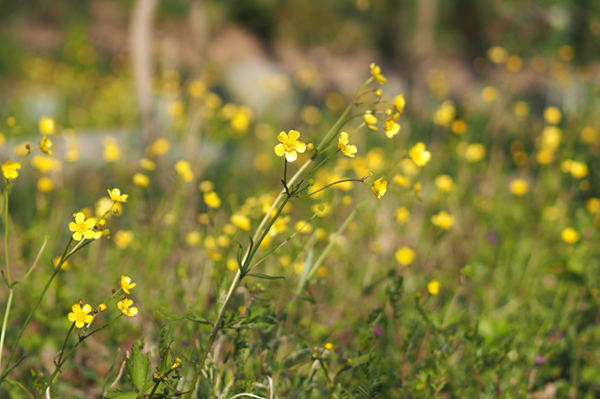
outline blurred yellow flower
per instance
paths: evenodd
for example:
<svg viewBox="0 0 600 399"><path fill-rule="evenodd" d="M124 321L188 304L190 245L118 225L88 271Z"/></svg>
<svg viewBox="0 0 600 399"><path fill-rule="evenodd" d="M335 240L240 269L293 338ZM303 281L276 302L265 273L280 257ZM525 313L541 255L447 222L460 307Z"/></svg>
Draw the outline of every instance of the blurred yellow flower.
<svg viewBox="0 0 600 399"><path fill-rule="evenodd" d="M487 102L492 102L496 100L498 96L498 91L495 87L491 86L487 86L482 89L481 94L482 98Z"/></svg>
<svg viewBox="0 0 600 399"><path fill-rule="evenodd" d="M191 169L191 165L187 161L183 160L178 160L180 161L177 161L174 167L176 171L182 178L185 182L190 182L193 178L193 173Z"/></svg>
<svg viewBox="0 0 600 399"><path fill-rule="evenodd" d="M329 351L331 351L333 348L333 344L332 344L328 342L328 343L325 344L324 348Z"/></svg>
<svg viewBox="0 0 600 399"><path fill-rule="evenodd" d="M404 246L402 246L395 254L396 259L401 265L406 266L410 265L413 261L415 256L415 251L408 247Z"/></svg>
<svg viewBox="0 0 600 399"><path fill-rule="evenodd" d="M124 249L129 246L129 244L133 241L134 237L134 233L132 231L124 230L121 230L117 231L114 237L114 241L116 246L121 249Z"/></svg>
<svg viewBox="0 0 600 399"><path fill-rule="evenodd" d="M108 192L111 200L115 202L127 202L128 195L126 194L121 194L120 190L117 188L112 189L114 190L107 189Z"/></svg>
<svg viewBox="0 0 600 399"><path fill-rule="evenodd" d="M439 293L440 284L439 281L435 280L431 280L428 284L427 286L428 292L432 295L438 295Z"/></svg>
<svg viewBox="0 0 600 399"><path fill-rule="evenodd" d="M117 306L124 316L132 318L138 314L138 309L135 307L130 307L133 303L132 299L125 298L119 302L118 301Z"/></svg>
<svg viewBox="0 0 600 399"><path fill-rule="evenodd" d="M567 243L575 243L579 240L580 236L580 234L572 228L570 227L569 227L562 230L561 235L562 240L566 242Z"/></svg>
<svg viewBox="0 0 600 399"><path fill-rule="evenodd" d="M96 223L96 219L92 218L86 219L83 213L79 212L75 214L75 222L70 222L69 227L70 231L74 232L72 236L73 240L80 241L84 238L91 239L95 237L95 232L92 230Z"/></svg>
<svg viewBox="0 0 600 399"><path fill-rule="evenodd" d="M111 211L111 210L116 211L117 216L118 215L122 214L123 208L121 203L112 201L109 197L102 197L95 202L95 215L98 217L104 217L105 213ZM109 213L105 216L108 216L113 213Z"/></svg>
<svg viewBox="0 0 600 399"><path fill-rule="evenodd" d="M433 215L431 218L432 225L433 224L445 230L448 230L453 226L454 222L454 216L450 214L444 210L441 210L437 215Z"/></svg>
<svg viewBox="0 0 600 399"><path fill-rule="evenodd" d="M148 158L142 158L139 163L142 168L148 171L152 171L156 169L156 165L153 161Z"/></svg>
<svg viewBox="0 0 600 399"><path fill-rule="evenodd" d="M46 193L53 191L54 185L52 181L49 177L45 176L43 176L38 179L37 185L37 189L41 192Z"/></svg>
<svg viewBox="0 0 600 399"><path fill-rule="evenodd" d="M384 195L387 190L387 182L383 177L373 182L372 187L372 189L374 193L377 197L379 199Z"/></svg>
<svg viewBox="0 0 600 399"><path fill-rule="evenodd" d="M121 156L121 151L115 139L111 137L106 137L104 141L104 146L103 157L106 162L115 162L119 160Z"/></svg>
<svg viewBox="0 0 600 399"><path fill-rule="evenodd" d="M409 155L414 163L419 166L424 166L428 163L431 158L431 153L426 150L426 146L423 142L419 142L409 150Z"/></svg>
<svg viewBox="0 0 600 399"><path fill-rule="evenodd" d="M190 231L192 232L187 233L185 239L187 244L191 246L195 246L199 244L201 240L201 236L199 232L195 231Z"/></svg>
<svg viewBox="0 0 600 399"><path fill-rule="evenodd" d="M445 100L434 112L432 118L434 124L447 127L449 126L454 119L456 114L456 109L452 100Z"/></svg>
<svg viewBox="0 0 600 399"><path fill-rule="evenodd" d="M243 230L249 230L251 226L250 221L250 219L243 215L239 213L235 213L237 214L232 215L230 219L231 222L237 227Z"/></svg>
<svg viewBox="0 0 600 399"><path fill-rule="evenodd" d="M302 272L304 268L305 262L303 261L298 261L294 263L294 272L298 275L300 275Z"/></svg>
<svg viewBox="0 0 600 399"><path fill-rule="evenodd" d="M529 114L530 109L529 104L523 101L518 101L512 104L512 109L513 113L517 118L522 119L526 118Z"/></svg>
<svg viewBox="0 0 600 399"><path fill-rule="evenodd" d="M581 162L573 161L572 161L570 169L570 172L573 177L577 179L580 179L588 175L588 168L586 164Z"/></svg>
<svg viewBox="0 0 600 399"><path fill-rule="evenodd" d="M386 119L384 123L384 129L385 133L388 138L393 138L393 136L397 134L400 130L400 125L395 122L395 121L399 119L400 115L401 114L394 114Z"/></svg>
<svg viewBox="0 0 600 399"><path fill-rule="evenodd" d="M52 147L52 142L48 139L46 135L45 134L41 140L40 139L39 146L40 150L43 152L51 155L52 153L52 151L50 149L51 145Z"/></svg>
<svg viewBox="0 0 600 399"><path fill-rule="evenodd" d="M396 209L395 214L395 218L398 223L404 224L408 222L410 218L410 213L408 209L404 207L400 207Z"/></svg>
<svg viewBox="0 0 600 399"><path fill-rule="evenodd" d="M61 269L59 270L68 270L70 266L70 264L68 260L67 260L61 265ZM60 256L53 259L53 266L56 267L57 267L60 262L62 258L62 256Z"/></svg>
<svg viewBox="0 0 600 399"><path fill-rule="evenodd" d="M540 150L536 155L536 159L539 164L542 165L547 165L551 163L553 161L554 157L553 153L549 151L545 150Z"/></svg>
<svg viewBox="0 0 600 399"><path fill-rule="evenodd" d="M145 175L140 173L136 173L133 177L133 183L138 186L142 187L146 187L150 184L150 180L148 176Z"/></svg>
<svg viewBox="0 0 600 399"><path fill-rule="evenodd" d="M39 121L39 127L40 133L46 135L50 135L54 133L55 131L55 123L54 119L47 117L41 117Z"/></svg>
<svg viewBox="0 0 600 399"><path fill-rule="evenodd" d="M230 259L227 260L226 265L227 269L230 271L237 271L239 268L238 264L236 260L230 258Z"/></svg>
<svg viewBox="0 0 600 399"><path fill-rule="evenodd" d="M366 111L364 115L363 114L363 119L365 123L367 126L367 128L373 131L377 131L378 129L376 125L378 121L378 120L373 114L371 111Z"/></svg>
<svg viewBox="0 0 600 399"><path fill-rule="evenodd" d="M516 55L511 55L507 60L505 65L508 72L514 73L518 72L522 69L523 65L523 59L520 57Z"/></svg>
<svg viewBox="0 0 600 399"><path fill-rule="evenodd" d="M475 163L478 162L484 158L486 154L486 150L485 146L479 143L474 143L467 146L464 155L467 161L471 163Z"/></svg>
<svg viewBox="0 0 600 399"><path fill-rule="evenodd" d="M581 141L587 144L590 144L595 142L597 137L597 133L595 129L592 127L587 126L583 128L580 134Z"/></svg>
<svg viewBox="0 0 600 399"><path fill-rule="evenodd" d="M357 150L356 146L352 145L349 144L349 138L348 133L344 132L341 132L339 137L338 140L338 149L345 155L349 157L353 158L357 152Z"/></svg>
<svg viewBox="0 0 600 399"><path fill-rule="evenodd" d="M294 162L297 158L297 152L304 153L306 149L306 144L302 142L298 141L300 134L299 132L294 130L289 130L289 136L285 132L281 131L277 137L277 139L282 143L275 146L274 148L276 155L280 157L285 155L286 160L289 162Z"/></svg>
<svg viewBox="0 0 600 399"><path fill-rule="evenodd" d="M92 311L92 307L88 304L86 304L82 307L78 304L74 304L72 307L72 312L68 314L68 320L75 323L75 327L79 328L83 328L85 324L90 324L93 320L95 316L88 314Z"/></svg>
<svg viewBox="0 0 600 399"><path fill-rule="evenodd" d="M560 213L559 208L550 206L543 208L542 213L543 218L548 221L553 221L557 220L560 215Z"/></svg>
<svg viewBox="0 0 600 399"><path fill-rule="evenodd" d="M399 114L403 114L406 103L405 96L404 94L400 94L394 98L394 106L396 110Z"/></svg>
<svg viewBox="0 0 600 399"><path fill-rule="evenodd" d="M501 64L505 63L508 58L508 51L504 48L500 46L494 46L489 49L487 53L488 57L492 62L497 64Z"/></svg>
<svg viewBox="0 0 600 399"><path fill-rule="evenodd" d="M593 214L600 213L600 198L592 197L587 200L585 205L588 212L592 213Z"/></svg>
<svg viewBox="0 0 600 399"><path fill-rule="evenodd" d="M313 226L309 223L308 223L304 220L298 220L295 224L294 226L295 230L301 233L302 234L310 234L313 230Z"/></svg>
<svg viewBox="0 0 600 399"><path fill-rule="evenodd" d="M452 191L454 187L454 183L452 179L449 175L440 175L435 178L435 184L438 189L443 192L447 193Z"/></svg>
<svg viewBox="0 0 600 399"><path fill-rule="evenodd" d="M543 115L546 122L547 123L551 125L557 125L561 122L562 118L562 114L561 112L557 107L551 106L552 107L547 107L544 111Z"/></svg>
<svg viewBox="0 0 600 399"><path fill-rule="evenodd" d="M524 179L514 179L510 184L510 190L513 195L518 196L522 196L526 194L528 192L529 186L528 182Z"/></svg>
<svg viewBox="0 0 600 399"><path fill-rule="evenodd" d="M371 73L372 77L379 83L382 84L386 82L387 82L387 80L381 73L381 68L377 65L375 63L371 63L370 65Z"/></svg>
<svg viewBox="0 0 600 399"><path fill-rule="evenodd" d="M188 92L192 98L200 98L207 90L207 88L203 81L197 80L193 80L193 81L189 83L188 90Z"/></svg>
<svg viewBox="0 0 600 399"><path fill-rule="evenodd" d="M130 293L129 289L135 288L134 287L138 284L130 282L132 281L130 277L123 275L122 276L120 282L120 286L123 291L127 294L131 294Z"/></svg>
<svg viewBox="0 0 600 399"><path fill-rule="evenodd" d="M10 158L9 158L7 162L3 164L2 165L2 170L5 178L8 179L15 179L18 175L18 174L17 170L21 168L21 164L18 162L12 162Z"/></svg>
<svg viewBox="0 0 600 399"><path fill-rule="evenodd" d="M212 192L204 192L203 197L204 201L208 207L216 209L220 207L221 205L221 200L215 192L211 191Z"/></svg>
<svg viewBox="0 0 600 399"><path fill-rule="evenodd" d="M468 127L468 126L465 121L464 121L460 119L456 119L458 120L454 120L451 124L451 130L454 134L461 135L465 133Z"/></svg>
<svg viewBox="0 0 600 399"><path fill-rule="evenodd" d="M147 147L146 152L148 156L152 156L157 155L159 156L164 155L169 152L170 148L170 145L169 141L164 138L158 138L154 143Z"/></svg>
<svg viewBox="0 0 600 399"><path fill-rule="evenodd" d="M203 180L205 181L200 182L199 186L199 190L204 193L209 192L214 190L214 184L213 182L208 180Z"/></svg>

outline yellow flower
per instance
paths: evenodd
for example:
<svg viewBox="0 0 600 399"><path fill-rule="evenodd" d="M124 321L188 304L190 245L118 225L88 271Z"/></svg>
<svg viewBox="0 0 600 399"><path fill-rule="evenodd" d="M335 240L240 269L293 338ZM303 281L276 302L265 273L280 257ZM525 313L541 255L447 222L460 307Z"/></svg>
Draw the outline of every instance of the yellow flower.
<svg viewBox="0 0 600 399"><path fill-rule="evenodd" d="M409 221L410 217L410 213L408 209L404 207L399 207L395 212L395 217L397 222L403 224L407 223Z"/></svg>
<svg viewBox="0 0 600 399"><path fill-rule="evenodd" d="M374 193L377 197L379 199L384 195L387 190L387 182L383 177L373 182L372 187L372 189Z"/></svg>
<svg viewBox="0 0 600 399"><path fill-rule="evenodd" d="M53 119L48 117L41 117L39 121L39 127L40 133L46 135L50 135L54 133L55 131L55 123Z"/></svg>
<svg viewBox="0 0 600 399"><path fill-rule="evenodd" d="M124 298L124 299L118 302L117 305L119 309L122 313L124 315L131 318L137 315L139 310L135 307L130 307L133 303L132 299Z"/></svg>
<svg viewBox="0 0 600 399"><path fill-rule="evenodd" d="M156 165L153 161L148 158L142 158L139 163L142 168L148 171L152 171L156 169Z"/></svg>
<svg viewBox="0 0 600 399"><path fill-rule="evenodd" d="M239 213L235 213L237 214L232 215L230 219L231 222L237 227L243 230L249 230L251 226L250 221L247 217Z"/></svg>
<svg viewBox="0 0 600 399"><path fill-rule="evenodd" d="M93 217L86 220L84 214L78 211L75 216L75 222L70 222L69 227L70 231L74 232L72 238L76 241L80 241L84 238L89 239L95 238L96 233L92 229L97 221Z"/></svg>
<svg viewBox="0 0 600 399"><path fill-rule="evenodd" d="M577 179L580 179L588 175L588 168L586 164L581 162L573 161L572 161L570 169L571 176Z"/></svg>
<svg viewBox="0 0 600 399"><path fill-rule="evenodd" d="M102 303L98 306L98 310L101 312L103 312L107 310L107 305L103 303Z"/></svg>
<svg viewBox="0 0 600 399"><path fill-rule="evenodd" d="M461 135L465 133L467 129L468 126L465 121L464 121L460 119L456 119L458 120L454 120L451 124L451 130L454 134Z"/></svg>
<svg viewBox="0 0 600 399"><path fill-rule="evenodd" d="M452 179L449 175L440 175L436 177L435 182L436 187L441 191L447 193L452 191L454 187L454 183Z"/></svg>
<svg viewBox="0 0 600 399"><path fill-rule="evenodd" d="M133 177L133 183L138 186L142 187L146 187L150 184L150 180L148 176L145 175L140 173L136 173Z"/></svg>
<svg viewBox="0 0 600 399"><path fill-rule="evenodd" d="M486 149L484 145L477 143L475 143L468 146L465 151L464 155L468 162L475 163L481 160L485 157L486 153Z"/></svg>
<svg viewBox="0 0 600 399"><path fill-rule="evenodd" d="M114 188L112 191L109 189L107 190L109 194L111 200L115 202L127 202L128 195L124 194L121 194L120 190L118 188Z"/></svg>
<svg viewBox="0 0 600 399"><path fill-rule="evenodd" d="M338 141L338 149L340 149L343 154L349 157L354 157L357 152L357 150L356 146L352 145L349 144L349 138L348 133L344 132L341 132Z"/></svg>
<svg viewBox="0 0 600 399"><path fill-rule="evenodd" d="M386 119L384 123L384 129L385 133L388 138L391 138L398 133L400 129L400 125L394 122L399 119L400 115L401 114L394 114Z"/></svg>
<svg viewBox="0 0 600 399"><path fill-rule="evenodd" d="M329 351L331 351L333 348L333 344L332 344L328 342L328 343L325 344L324 348Z"/></svg>
<svg viewBox="0 0 600 399"><path fill-rule="evenodd" d="M406 104L406 100L405 99L404 94L400 94L394 98L394 106L397 111L399 114L403 114L404 113L404 109Z"/></svg>
<svg viewBox="0 0 600 399"><path fill-rule="evenodd" d="M377 65L375 63L371 63L370 65L371 73L372 77L379 83L382 84L386 82L387 82L387 80L381 73L381 68Z"/></svg>
<svg viewBox="0 0 600 399"><path fill-rule="evenodd" d="M112 137L108 136L103 140L104 147L103 156L106 162L115 162L119 160L121 156L121 151L116 140Z"/></svg>
<svg viewBox="0 0 600 399"><path fill-rule="evenodd" d="M561 122L562 118L562 115L560 110L556 107L550 106L552 107L547 107L544 111L543 115L546 122L547 123L553 125L557 125Z"/></svg>
<svg viewBox="0 0 600 399"><path fill-rule="evenodd" d="M10 158L9 158L7 162L3 164L2 165L2 170L5 178L8 179L15 179L18 175L18 174L17 170L21 168L21 164L18 162L12 162Z"/></svg>
<svg viewBox="0 0 600 399"><path fill-rule="evenodd" d="M201 236L199 232L195 231L190 231L192 232L187 233L185 239L188 245L193 246L195 246L199 244L201 240Z"/></svg>
<svg viewBox="0 0 600 399"><path fill-rule="evenodd" d="M493 102L498 96L498 91L495 87L491 86L487 86L482 89L481 94L482 98L487 102Z"/></svg>
<svg viewBox="0 0 600 399"><path fill-rule="evenodd" d="M592 127L587 126L582 129L580 135L581 141L587 144L595 143L593 142L596 140L597 134L596 130Z"/></svg>
<svg viewBox="0 0 600 399"><path fill-rule="evenodd" d="M449 126L454 119L456 114L456 109L452 100L446 100L437 108L432 117L434 124L442 126Z"/></svg>
<svg viewBox="0 0 600 399"><path fill-rule="evenodd" d="M396 259L401 265L406 266L410 265L413 261L415 256L415 251L408 247L404 246L402 246L395 254Z"/></svg>
<svg viewBox="0 0 600 399"><path fill-rule="evenodd" d="M373 115L371 111L367 111L363 116L364 121L368 128L369 129L373 131L377 131L378 129L376 125L378 121L378 119Z"/></svg>
<svg viewBox="0 0 600 399"><path fill-rule="evenodd" d="M419 201L423 202L423 198L421 194L422 187L422 183L420 181L416 181L418 182L415 182L412 188L414 193L416 197Z"/></svg>
<svg viewBox="0 0 600 399"><path fill-rule="evenodd" d="M427 288L429 292L431 295L435 295L439 294L439 289L440 285L439 281L435 280L431 280L428 284Z"/></svg>
<svg viewBox="0 0 600 399"><path fill-rule="evenodd" d="M216 193L211 191L212 192L205 192L203 196L204 200L204 201L208 207L216 209L220 207L222 202Z"/></svg>
<svg viewBox="0 0 600 399"><path fill-rule="evenodd" d="M61 266L61 270L68 270L70 266L70 264L67 259ZM57 267L60 262L62 258L61 256L54 258L53 263L54 267Z"/></svg>
<svg viewBox="0 0 600 399"><path fill-rule="evenodd" d="M304 153L306 149L306 144L302 142L298 141L300 134L299 132L294 130L289 130L289 136L285 132L281 131L277 137L277 139L282 143L275 146L274 149L276 155L280 157L285 155L286 160L289 162L294 162L297 158L297 152Z"/></svg>
<svg viewBox="0 0 600 399"><path fill-rule="evenodd" d="M114 240L115 244L118 248L123 249L127 248L134 238L134 234L132 231L126 230L119 230L115 235Z"/></svg>
<svg viewBox="0 0 600 399"><path fill-rule="evenodd" d="M593 213L591 214L600 213L600 198L592 197L587 200L585 206L588 212Z"/></svg>
<svg viewBox="0 0 600 399"><path fill-rule="evenodd" d="M572 228L570 227L569 227L562 230L561 235L562 240L568 243L574 243L578 241L580 237L580 234Z"/></svg>
<svg viewBox="0 0 600 399"><path fill-rule="evenodd" d="M136 286L136 283L131 283L131 278L127 276L122 275L120 282L120 286L126 294L130 294L129 288L130 290Z"/></svg>
<svg viewBox="0 0 600 399"><path fill-rule="evenodd" d="M170 148L170 144L169 141L163 138L159 138L161 139L158 139L152 144L146 148L146 152L148 156L160 155L164 155L169 152Z"/></svg>
<svg viewBox="0 0 600 399"><path fill-rule="evenodd" d="M193 178L193 173L191 169L191 165L187 161L183 160L178 160L180 161L177 161L174 167L177 173L181 176L184 181L188 182L192 180Z"/></svg>
<svg viewBox="0 0 600 399"><path fill-rule="evenodd" d="M48 139L46 135L40 140L39 145L39 147L42 152L52 155L52 151L50 149L51 145L52 147L52 142Z"/></svg>
<svg viewBox="0 0 600 399"><path fill-rule="evenodd" d="M37 187L40 192L47 193L52 191L54 187L53 183L51 179L45 176L43 176L39 178L37 183Z"/></svg>
<svg viewBox="0 0 600 399"><path fill-rule="evenodd" d="M415 146L410 149L409 154L414 163L419 166L424 166L428 163L431 158L431 153L428 151L426 151L426 147L424 143L418 142Z"/></svg>
<svg viewBox="0 0 600 399"><path fill-rule="evenodd" d="M453 226L454 222L454 216L450 214L444 210L441 210L437 215L433 215L431 219L432 224L433 224L445 230L448 230Z"/></svg>
<svg viewBox="0 0 600 399"><path fill-rule="evenodd" d="M92 311L92 307L88 304L84 305L83 308L78 304L74 304L72 307L72 312L68 314L69 321L74 322L77 328L83 328L85 324L90 324L93 320L93 315L88 315Z"/></svg>
<svg viewBox="0 0 600 399"><path fill-rule="evenodd" d="M510 190L513 195L517 196L521 196L525 195L528 191L529 186L528 185L527 181L524 179L516 179L511 182L510 186Z"/></svg>

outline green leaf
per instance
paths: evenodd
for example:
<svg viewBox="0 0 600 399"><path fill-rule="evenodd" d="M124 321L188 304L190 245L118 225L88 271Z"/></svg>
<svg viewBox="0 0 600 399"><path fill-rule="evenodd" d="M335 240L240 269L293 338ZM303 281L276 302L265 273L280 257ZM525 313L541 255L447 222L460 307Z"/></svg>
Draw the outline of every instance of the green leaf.
<svg viewBox="0 0 600 399"><path fill-rule="evenodd" d="M285 277L281 276L271 276L259 273L250 273L245 275L248 277L254 277L262 279L270 280L285 279Z"/></svg>
<svg viewBox="0 0 600 399"><path fill-rule="evenodd" d="M138 395L136 392L129 392L113 391L107 393L102 397L105 399L137 399Z"/></svg>
<svg viewBox="0 0 600 399"><path fill-rule="evenodd" d="M126 364L128 372L135 387L140 392L147 380L149 367L149 362L148 358L141 353L139 343L138 341L135 341L132 347L132 352L130 356L126 360Z"/></svg>
<svg viewBox="0 0 600 399"><path fill-rule="evenodd" d="M212 323L206 319L204 318L195 318L187 316L180 316L174 313L172 313L163 309L157 309L158 311L167 317L174 320L179 321L190 321L201 324L212 325Z"/></svg>
<svg viewBox="0 0 600 399"><path fill-rule="evenodd" d="M35 398L33 394L26 389L21 383L15 380L11 379L7 379L5 380L8 384L19 387L22 390L28 395L28 397L33 399Z"/></svg>

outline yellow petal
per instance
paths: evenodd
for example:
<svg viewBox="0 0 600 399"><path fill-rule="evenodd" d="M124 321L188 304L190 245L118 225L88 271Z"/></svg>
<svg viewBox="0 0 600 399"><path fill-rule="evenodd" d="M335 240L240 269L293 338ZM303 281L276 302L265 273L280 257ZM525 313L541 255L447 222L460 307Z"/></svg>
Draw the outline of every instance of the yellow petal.
<svg viewBox="0 0 600 399"><path fill-rule="evenodd" d="M287 141L288 137L286 133L282 131L282 132L279 133L277 137L278 140L283 143L283 142Z"/></svg>
<svg viewBox="0 0 600 399"><path fill-rule="evenodd" d="M68 316L69 321L74 322L75 322L76 318L76 317L75 313L69 313Z"/></svg>
<svg viewBox="0 0 600 399"><path fill-rule="evenodd" d="M284 155L285 153L285 148L283 144L279 144L274 147L274 148L276 155L280 157Z"/></svg>
<svg viewBox="0 0 600 399"><path fill-rule="evenodd" d="M82 223L85 219L84 213L78 212L75 217L75 218L76 223Z"/></svg>
<svg viewBox="0 0 600 399"><path fill-rule="evenodd" d="M88 324L92 322L94 318L94 316L92 315L86 315L86 316L84 320L85 323Z"/></svg>
<svg viewBox="0 0 600 399"><path fill-rule="evenodd" d="M286 152L285 155L288 162L293 162L297 159L297 155L296 151L291 151L293 152Z"/></svg>
<svg viewBox="0 0 600 399"><path fill-rule="evenodd" d="M90 229L94 227L96 223L96 220L94 218L90 218L85 221L85 225Z"/></svg>
<svg viewBox="0 0 600 399"><path fill-rule="evenodd" d="M297 141L295 144L295 147L296 151L301 152L299 153L304 153L306 149L306 144L302 142Z"/></svg>
<svg viewBox="0 0 600 399"><path fill-rule="evenodd" d="M296 140L300 137L300 133L298 131L294 130L290 130L289 133L289 139L294 141Z"/></svg>
<svg viewBox="0 0 600 399"><path fill-rule="evenodd" d="M91 306L88 304L86 304L82 309L82 311L86 313L86 314L91 312L92 310Z"/></svg>
<svg viewBox="0 0 600 399"><path fill-rule="evenodd" d="M72 309L73 313L77 314L78 313L81 311L81 306L78 304L74 304L72 307Z"/></svg>
<svg viewBox="0 0 600 399"><path fill-rule="evenodd" d="M82 328L84 326L84 322L82 321L77 321L75 324L76 327L78 328Z"/></svg>
<svg viewBox="0 0 600 399"><path fill-rule="evenodd" d="M70 232L71 231L76 231L77 227L77 226L74 222L70 222L69 225Z"/></svg>
<svg viewBox="0 0 600 399"><path fill-rule="evenodd" d="M83 235L86 239L90 239L94 238L95 233L91 230L88 230L84 232Z"/></svg>

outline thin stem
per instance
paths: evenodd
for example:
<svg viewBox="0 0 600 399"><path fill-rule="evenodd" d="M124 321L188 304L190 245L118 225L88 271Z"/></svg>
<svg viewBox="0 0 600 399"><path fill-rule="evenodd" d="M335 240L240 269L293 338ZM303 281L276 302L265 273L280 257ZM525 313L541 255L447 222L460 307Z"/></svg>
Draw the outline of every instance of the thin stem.
<svg viewBox="0 0 600 399"><path fill-rule="evenodd" d="M44 243L43 243L41 248L36 257L32 265L26 274L21 280L21 282L27 278L35 268L44 250L46 245L49 241L49 237L45 237Z"/></svg>
<svg viewBox="0 0 600 399"><path fill-rule="evenodd" d="M62 358L64 354L65 349L69 338L75 326L75 322L73 322L65 338L62 348L60 352L59 358L56 364L61 364Z"/></svg>
<svg viewBox="0 0 600 399"><path fill-rule="evenodd" d="M456 292L447 310L445 315L440 329L444 331L449 316L459 296L462 289L461 285Z"/></svg>
<svg viewBox="0 0 600 399"><path fill-rule="evenodd" d="M330 187L341 183L348 182L363 182L368 178L371 176L366 176L366 177L359 179L343 179L332 183L320 189L306 195L302 196L298 196L298 198L306 198L318 193Z"/></svg>
<svg viewBox="0 0 600 399"><path fill-rule="evenodd" d="M5 232L4 239L5 261L7 271L6 275L9 291L9 295L8 299L0 336L0 367L2 363L2 355L4 346L4 342L6 334L6 329L8 322L14 292L11 279L9 263L8 238L8 215L9 193L8 179L5 179L4 202L5 207L4 212Z"/></svg>

